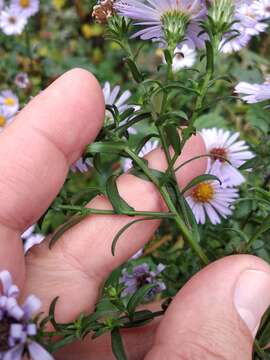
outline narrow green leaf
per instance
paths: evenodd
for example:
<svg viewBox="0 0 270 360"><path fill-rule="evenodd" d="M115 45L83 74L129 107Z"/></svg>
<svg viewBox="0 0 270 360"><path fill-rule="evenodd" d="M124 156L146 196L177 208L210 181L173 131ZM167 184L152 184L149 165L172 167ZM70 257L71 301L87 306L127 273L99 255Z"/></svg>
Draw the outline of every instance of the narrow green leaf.
<svg viewBox="0 0 270 360"><path fill-rule="evenodd" d="M121 236L129 227L138 222L148 220L153 220L158 219L155 217L144 217L132 221L127 224L118 231L114 238L112 243L111 250L113 257L115 254L115 250L117 241L118 241Z"/></svg>
<svg viewBox="0 0 270 360"><path fill-rule="evenodd" d="M50 241L49 244L49 248L53 248L52 247L65 232L80 222L86 217L90 215L86 213L85 214L81 214L75 215L64 224L59 227L52 236Z"/></svg>
<svg viewBox="0 0 270 360"><path fill-rule="evenodd" d="M211 174L203 174L205 175L201 175L195 178L182 190L181 194L183 194L193 187L203 182L210 181L218 181L221 185L221 183L220 179L216 176Z"/></svg>
<svg viewBox="0 0 270 360"><path fill-rule="evenodd" d="M111 332L111 336L112 350L114 355L117 360L127 360L127 358L124 347L119 329L120 328L116 328Z"/></svg>
<svg viewBox="0 0 270 360"><path fill-rule="evenodd" d="M100 189L95 187L90 187L85 189L84 189L75 194L71 197L71 204L74 205L81 201L82 199L87 197L87 202L91 201L93 198L102 193Z"/></svg>
<svg viewBox="0 0 270 360"><path fill-rule="evenodd" d="M214 70L214 53L212 45L210 41L207 41L205 42L206 46L207 64L207 70L210 70L213 74Z"/></svg>
<svg viewBox="0 0 270 360"><path fill-rule="evenodd" d="M117 142L107 141L109 142L97 142L90 144L87 148L87 153L93 154L98 153L118 154L119 154L124 151L126 147L126 143L121 141Z"/></svg>
<svg viewBox="0 0 270 360"><path fill-rule="evenodd" d="M166 125L164 128L165 133L169 143L172 147L173 148L176 155L179 155L181 151L181 143L179 134L177 130L176 126L170 125Z"/></svg>
<svg viewBox="0 0 270 360"><path fill-rule="evenodd" d="M108 180L106 184L106 192L109 199L116 213L121 214L131 211L135 211L135 209L128 205L126 201L122 198L121 197L118 191L117 184L116 185L117 176L112 175Z"/></svg>
<svg viewBox="0 0 270 360"><path fill-rule="evenodd" d="M194 240L198 243L200 242L200 234L198 225L195 217L194 214L186 200L183 196L181 200L182 206L186 207L185 208L185 215L187 216L190 229L191 233L192 232Z"/></svg>
<svg viewBox="0 0 270 360"><path fill-rule="evenodd" d="M127 309L130 319L132 320L134 319L134 315L137 307L138 306L142 303L145 297L149 292L149 291L153 289L156 285L152 284L149 284L142 287L137 291L136 291L130 299L127 305Z"/></svg>
<svg viewBox="0 0 270 360"><path fill-rule="evenodd" d="M139 83L143 81L143 76L138 69L138 68L134 61L130 58L126 58L125 61L129 67L130 70L134 79L137 83Z"/></svg>

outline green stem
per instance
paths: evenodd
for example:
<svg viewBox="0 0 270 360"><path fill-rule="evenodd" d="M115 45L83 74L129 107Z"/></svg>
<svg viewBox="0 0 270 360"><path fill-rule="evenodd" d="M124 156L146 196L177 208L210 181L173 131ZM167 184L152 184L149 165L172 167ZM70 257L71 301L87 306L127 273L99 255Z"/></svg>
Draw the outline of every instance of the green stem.
<svg viewBox="0 0 270 360"><path fill-rule="evenodd" d="M161 187L157 179L153 176L151 172L144 162L131 150L128 147L126 150L127 155L139 166L152 183L156 186L165 202L169 210L175 215L174 219L177 226L180 231L191 247L201 260L203 264L207 265L209 262L209 260L201 247L193 238L188 228L178 213L178 212L167 190L164 186Z"/></svg>
<svg viewBox="0 0 270 360"><path fill-rule="evenodd" d="M58 205L57 208L60 209L86 213L90 215L119 215L113 210L103 210L88 208L84 208L80 206L60 205ZM166 213L162 212L158 212L138 211L127 211L129 212L124 212L123 215L134 216L149 216L153 217L154 216L158 218L174 218L176 214L169 212Z"/></svg>

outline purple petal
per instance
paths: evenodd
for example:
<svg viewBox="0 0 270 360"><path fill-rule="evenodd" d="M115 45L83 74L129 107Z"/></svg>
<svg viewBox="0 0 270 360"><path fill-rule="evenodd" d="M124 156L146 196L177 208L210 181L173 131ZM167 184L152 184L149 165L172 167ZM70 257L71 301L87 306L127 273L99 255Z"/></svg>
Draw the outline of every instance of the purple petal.
<svg viewBox="0 0 270 360"><path fill-rule="evenodd" d="M3 357L3 360L21 360L22 358L22 354L24 346L25 345L21 344L15 347L11 350L5 353Z"/></svg>
<svg viewBox="0 0 270 360"><path fill-rule="evenodd" d="M48 351L46 350L40 345L37 342L31 341L28 346L28 349L31 356L32 360L54 360L54 359Z"/></svg>
<svg viewBox="0 0 270 360"><path fill-rule="evenodd" d="M26 320L31 319L32 315L37 313L38 311L41 307L41 302L36 296L32 295L30 295L26 300L22 307L24 311L24 316Z"/></svg>

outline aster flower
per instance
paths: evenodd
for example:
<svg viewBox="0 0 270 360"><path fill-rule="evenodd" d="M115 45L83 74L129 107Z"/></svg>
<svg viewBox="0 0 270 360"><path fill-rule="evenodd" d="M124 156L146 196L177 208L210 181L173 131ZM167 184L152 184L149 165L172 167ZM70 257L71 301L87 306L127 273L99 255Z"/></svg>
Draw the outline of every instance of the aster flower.
<svg viewBox="0 0 270 360"><path fill-rule="evenodd" d="M27 23L27 18L24 16L19 8L12 6L8 6L10 7L5 7L0 13L0 29L7 35L18 35L22 33Z"/></svg>
<svg viewBox="0 0 270 360"><path fill-rule="evenodd" d="M88 171L91 166L93 166L92 162L88 159L84 160L83 157L80 157L76 162L72 164L71 168L70 168L73 173L74 171L74 173L78 171L82 173L84 173Z"/></svg>
<svg viewBox="0 0 270 360"><path fill-rule="evenodd" d="M37 328L35 323L31 319L39 310L41 306L41 303L39 299L33 295L28 296L23 305L19 305L17 300L19 297L19 290L17 286L13 284L11 274L7 271L2 271L0 274L0 281L2 285L3 292L0 296L0 310L1 330L0 359L6 360L11 359L18 360L22 359L25 352L29 353L32 360L53 360L53 358L43 347L33 340L33 338L37 333Z"/></svg>
<svg viewBox="0 0 270 360"><path fill-rule="evenodd" d="M45 237L43 234L39 233L35 233L35 229L36 225L34 224L26 230L25 231L22 235L21 233L21 237L24 243L24 253L26 254L30 248L41 243L45 238Z"/></svg>
<svg viewBox="0 0 270 360"><path fill-rule="evenodd" d="M240 133L233 133L222 129L212 128L210 129L204 129L200 132L203 138L206 146L207 154L212 155L208 160L208 171L214 170L215 173L222 183L222 187L232 187L241 185L245 180L245 179L238 169L241 166L248 160L254 157L254 154L250 151L245 141L238 140ZM219 158L220 157L224 158L224 160ZM229 162L225 161L226 158Z"/></svg>
<svg viewBox="0 0 270 360"><path fill-rule="evenodd" d="M39 10L39 0L11 0L11 6L17 7L20 12L21 10L22 15L26 17L27 18L36 14Z"/></svg>
<svg viewBox="0 0 270 360"><path fill-rule="evenodd" d="M0 11L3 9L4 5L4 0L0 0Z"/></svg>
<svg viewBox="0 0 270 360"><path fill-rule="evenodd" d="M147 141L140 151L138 155L139 157L143 157L145 156L152 151L156 149L159 145L159 141L157 140L154 141L150 140L148 141ZM123 164L123 168L124 172L126 172L130 169L132 168L132 160L127 158L128 159L124 159Z"/></svg>
<svg viewBox="0 0 270 360"><path fill-rule="evenodd" d="M24 89L28 87L30 83L30 81L27 73L22 72L17 74L14 80L15 85L19 88Z"/></svg>
<svg viewBox="0 0 270 360"><path fill-rule="evenodd" d="M189 43L185 42L181 44L174 50L174 55L172 64L172 68L173 72L177 72L182 69L185 68L190 68L195 64L196 60L196 50Z"/></svg>
<svg viewBox="0 0 270 360"><path fill-rule="evenodd" d="M221 223L221 218L226 218L232 214L232 205L238 197L238 190L234 188L223 188L218 181L206 181L208 182L203 182L194 187L191 194L186 199L191 209L198 224L205 224L207 216L211 223L215 225ZM210 171L214 175L218 175L214 171Z"/></svg>
<svg viewBox="0 0 270 360"><path fill-rule="evenodd" d="M11 123L13 119L9 114L8 110L4 107L0 105L0 132L3 131L3 130L7 125Z"/></svg>
<svg viewBox="0 0 270 360"><path fill-rule="evenodd" d="M125 267L122 271L122 275L119 282L125 286L124 290L122 292L123 297L131 295L144 285L152 284L156 286L146 295L146 300L151 300L156 294L161 292L166 289L164 282L158 279L159 274L166 268L163 264L158 264L156 271L150 271L148 264L144 263L140 265L138 265L133 268L130 274Z"/></svg>
<svg viewBox="0 0 270 360"><path fill-rule="evenodd" d="M231 32L226 35L221 43L220 47L223 53L228 53L235 52L240 50L244 47L246 47L253 36L257 35L266 30L267 24L261 21L261 18L256 12L252 5L253 1L251 0L245 1L236 1L235 4L234 20L235 22L232 27ZM234 37L231 39L229 38Z"/></svg>
<svg viewBox="0 0 270 360"><path fill-rule="evenodd" d="M256 2L255 0L251 6L252 9L259 19L265 19L270 18L270 0L257 0Z"/></svg>
<svg viewBox="0 0 270 360"><path fill-rule="evenodd" d="M135 33L132 37L139 37L144 40L149 40L160 41L163 43L174 43L174 47L184 39L188 24L194 19L198 19L205 13L205 9L203 1L197 0L184 0L180 1L176 0L156 0L152 1L148 0L117 0L115 6L115 7L119 14L127 17L136 21L134 25L143 26L143 29Z"/></svg>
<svg viewBox="0 0 270 360"><path fill-rule="evenodd" d="M10 90L2 90L4 91L0 92L0 107L2 107L10 117L15 115L19 109L19 101L17 96Z"/></svg>
<svg viewBox="0 0 270 360"><path fill-rule="evenodd" d="M245 82L240 82L235 88L235 92L243 95L240 95L241 99L248 103L256 103L264 101L270 99L270 77L267 77L265 82L261 84L252 84Z"/></svg>

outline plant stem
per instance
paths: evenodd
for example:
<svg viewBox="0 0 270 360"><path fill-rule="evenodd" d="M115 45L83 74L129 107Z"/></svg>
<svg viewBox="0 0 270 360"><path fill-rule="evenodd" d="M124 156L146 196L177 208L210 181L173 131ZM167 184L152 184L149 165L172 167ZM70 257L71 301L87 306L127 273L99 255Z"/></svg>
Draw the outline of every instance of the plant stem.
<svg viewBox="0 0 270 360"><path fill-rule="evenodd" d="M72 211L89 213L89 215L119 215L113 210L103 210L88 208L84 208L80 206L59 205L56 207L59 209L68 210ZM124 213L123 214L123 215L134 216L151 216L151 217L155 216L161 218L174 218L175 216L176 215L170 212L165 213L163 212L157 212L137 211L129 211Z"/></svg>
<svg viewBox="0 0 270 360"><path fill-rule="evenodd" d="M152 182L157 188L165 202L169 210L175 215L174 220L178 228L191 247L201 260L203 264L207 265L209 262L209 260L201 247L193 238L189 230L184 222L181 218L173 202L170 197L169 193L165 187L160 185L157 179L153 176L151 172L147 166L133 151L126 147L126 152L129 156L142 170L145 174Z"/></svg>

